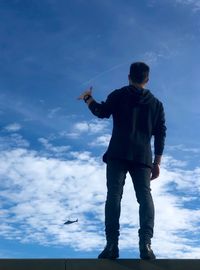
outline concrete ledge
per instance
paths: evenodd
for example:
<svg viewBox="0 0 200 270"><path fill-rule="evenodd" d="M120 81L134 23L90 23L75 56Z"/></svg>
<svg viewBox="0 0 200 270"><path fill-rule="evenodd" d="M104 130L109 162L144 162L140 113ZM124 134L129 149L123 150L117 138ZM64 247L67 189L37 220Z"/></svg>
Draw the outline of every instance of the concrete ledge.
<svg viewBox="0 0 200 270"><path fill-rule="evenodd" d="M145 261L137 259L119 259L114 261L110 260L85 259L70 259L72 260L67 260L66 266L66 270L101 270L200 270L200 260L191 260L185 259L187 260L167 259L163 260L163 259L151 261Z"/></svg>
<svg viewBox="0 0 200 270"><path fill-rule="evenodd" d="M64 259L0 259L0 270L65 270L66 268L66 260Z"/></svg>
<svg viewBox="0 0 200 270"><path fill-rule="evenodd" d="M83 259L0 259L0 270L200 270L200 259L158 259L154 261L144 261L137 259L120 259L112 261L112 260Z"/></svg>

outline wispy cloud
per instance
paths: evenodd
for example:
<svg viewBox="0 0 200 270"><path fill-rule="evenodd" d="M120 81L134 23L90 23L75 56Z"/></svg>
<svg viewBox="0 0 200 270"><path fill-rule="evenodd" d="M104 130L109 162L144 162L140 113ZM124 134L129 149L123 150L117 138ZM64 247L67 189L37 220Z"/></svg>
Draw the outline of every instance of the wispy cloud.
<svg viewBox="0 0 200 270"><path fill-rule="evenodd" d="M29 147L30 143L19 134L17 133L11 133L10 135L6 136L5 135L1 136L0 137L0 149L5 149L16 148L20 147L21 148L25 148Z"/></svg>
<svg viewBox="0 0 200 270"><path fill-rule="evenodd" d="M81 133L84 132L88 132L93 134L103 132L107 126L107 121L102 121L94 120L90 122L84 122L86 121L76 123L73 128L76 131Z"/></svg>
<svg viewBox="0 0 200 270"><path fill-rule="evenodd" d="M195 12L200 11L200 1L198 0L177 0L175 1L179 4L188 5L186 6L191 6L192 10Z"/></svg>
<svg viewBox="0 0 200 270"><path fill-rule="evenodd" d="M87 135L101 134L102 133L106 132L109 124L108 124L109 122L105 120L103 122L102 120L100 121L95 119L87 122L88 121L83 121L75 123L72 127L70 131L66 131L60 132L60 136L73 138L74 139L79 138L82 134L87 133Z"/></svg>
<svg viewBox="0 0 200 270"><path fill-rule="evenodd" d="M22 127L19 123L12 123L4 127L5 130L9 132L15 132L19 131Z"/></svg>
<svg viewBox="0 0 200 270"><path fill-rule="evenodd" d="M49 110L49 112L47 116L48 118L52 118L56 116L57 112L59 112L61 109L61 107L55 107L57 108L52 108L54 109Z"/></svg>
<svg viewBox="0 0 200 270"><path fill-rule="evenodd" d="M200 148L195 147L197 148L192 147L194 148L190 147L187 147L182 144L177 144L179 145L175 145L167 146L167 150L174 151L187 152L196 154L200 153Z"/></svg>
<svg viewBox="0 0 200 270"><path fill-rule="evenodd" d="M44 147L47 152L47 153L49 156L51 152L54 156L58 157L56 156L59 156L66 155L68 152L70 148L70 146L66 146L64 145L60 146L56 146L51 143L48 139L44 138L39 138L38 140Z"/></svg>
<svg viewBox="0 0 200 270"><path fill-rule="evenodd" d="M109 140L110 142L111 135L109 134L106 134L99 136L94 140L90 143L89 144L89 145L94 146L108 146Z"/></svg>

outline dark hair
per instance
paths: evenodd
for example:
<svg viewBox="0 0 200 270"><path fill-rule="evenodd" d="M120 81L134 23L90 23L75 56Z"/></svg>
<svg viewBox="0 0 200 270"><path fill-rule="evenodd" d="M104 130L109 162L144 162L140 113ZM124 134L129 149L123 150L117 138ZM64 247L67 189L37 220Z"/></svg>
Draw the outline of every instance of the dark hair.
<svg viewBox="0 0 200 270"><path fill-rule="evenodd" d="M140 83L138 84L145 82L147 80L148 82L149 73L150 69L148 65L142 62L134 62L136 63L132 63L130 67L130 77L132 81L132 82L136 83Z"/></svg>

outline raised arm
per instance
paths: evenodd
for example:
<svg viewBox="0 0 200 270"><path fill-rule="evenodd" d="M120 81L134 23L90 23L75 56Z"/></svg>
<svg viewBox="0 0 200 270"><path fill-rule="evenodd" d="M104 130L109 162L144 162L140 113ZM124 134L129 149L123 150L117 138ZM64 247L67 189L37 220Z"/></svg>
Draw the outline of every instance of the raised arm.
<svg viewBox="0 0 200 270"><path fill-rule="evenodd" d="M115 108L115 104L116 98L115 91L113 92L108 96L106 101L104 102L99 103L95 101L95 100L92 96L92 87L90 87L90 88L81 94L78 98L80 100L84 100L85 102L88 106L91 112L96 116L100 118L109 118Z"/></svg>

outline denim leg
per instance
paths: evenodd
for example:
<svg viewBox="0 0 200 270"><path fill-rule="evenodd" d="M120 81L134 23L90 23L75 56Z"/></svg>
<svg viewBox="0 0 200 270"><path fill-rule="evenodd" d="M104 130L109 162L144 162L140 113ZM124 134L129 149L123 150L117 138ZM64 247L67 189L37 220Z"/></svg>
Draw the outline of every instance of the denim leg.
<svg viewBox="0 0 200 270"><path fill-rule="evenodd" d="M139 214L140 228L138 232L140 238L140 242L147 243L151 243L151 238L153 237L154 221L154 205L151 193L150 184L151 169L147 167L141 165L141 166L138 165L133 167L129 170L133 183L135 190L137 200L139 204Z"/></svg>
<svg viewBox="0 0 200 270"><path fill-rule="evenodd" d="M119 221L121 209L121 200L123 192L123 187L125 183L125 181L127 170L127 166L126 162L118 160L112 159L113 160L108 160L107 165L107 172L106 170L107 178L107 197L105 207L105 229L106 237L107 241L118 241L119 234Z"/></svg>

